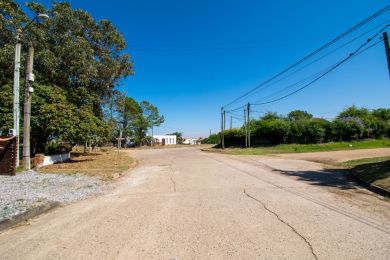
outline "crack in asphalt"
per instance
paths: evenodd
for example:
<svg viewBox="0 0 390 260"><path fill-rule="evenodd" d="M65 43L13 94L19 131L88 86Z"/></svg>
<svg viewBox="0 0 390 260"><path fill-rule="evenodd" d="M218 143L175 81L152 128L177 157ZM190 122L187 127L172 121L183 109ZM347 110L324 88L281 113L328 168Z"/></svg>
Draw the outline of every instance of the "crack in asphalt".
<svg viewBox="0 0 390 260"><path fill-rule="evenodd" d="M314 250L310 242L301 234L291 225L287 222L282 219L277 213L271 210L260 200L254 197L247 193L245 188L244 187L243 191L246 196L257 202L262 205L265 210L272 214L281 222L286 225L296 234L307 244L313 256L316 260L318 260L318 258L314 251Z"/></svg>
<svg viewBox="0 0 390 260"><path fill-rule="evenodd" d="M302 192L295 191L286 187L281 186L277 184L264 179L250 172L241 169L237 167L221 161L213 157L209 156L205 156L205 157L223 164L227 165L232 168L240 172L257 179L261 181L269 184L275 187L300 197L306 200L323 207L333 211L346 217L348 217L358 222L362 223L390 235L390 232L387 227L382 227L383 225L382 223L380 224L374 219L361 216L349 211L343 209L325 201L314 197L306 193ZM235 160L245 163L251 164L248 161L243 161L235 158Z"/></svg>
<svg viewBox="0 0 390 260"><path fill-rule="evenodd" d="M175 194L176 190L176 183L173 177L174 172L175 172L172 166L172 164L169 165L171 172L170 180L172 183L173 187L173 191Z"/></svg>
<svg viewBox="0 0 390 260"><path fill-rule="evenodd" d="M176 185L175 181L174 181L172 176L171 175L170 179L173 185L173 192L176 192Z"/></svg>

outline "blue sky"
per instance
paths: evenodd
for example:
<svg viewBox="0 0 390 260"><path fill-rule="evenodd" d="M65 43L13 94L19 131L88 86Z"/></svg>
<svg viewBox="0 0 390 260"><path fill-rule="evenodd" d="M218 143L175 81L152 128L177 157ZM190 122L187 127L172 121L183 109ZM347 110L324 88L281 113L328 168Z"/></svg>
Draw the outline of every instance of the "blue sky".
<svg viewBox="0 0 390 260"><path fill-rule="evenodd" d="M123 34L127 43L127 49L134 62L135 75L126 79L122 87L128 95L138 100L148 100L157 106L166 119L165 123L154 132L159 134L180 131L187 137L207 136L209 131L218 132L220 125L220 107L254 87L367 17L390 3L389 1L366 0L319 0L315 1L303 0L286 1L240 0L207 0L155 0L145 1L113 0L109 1L97 0L71 0L72 7L85 9L97 19L110 19ZM319 117L332 118L342 109L353 104L369 108L390 107L390 88L383 43L379 43L300 93L282 101L264 106L252 107L256 111L274 111L284 114L293 109L301 109L306 110ZM390 11L341 42L336 47L369 30L378 27L294 76L271 86L228 108L235 108L249 101L254 102L274 93L295 82L321 71L345 57L380 29L379 24L389 24ZM240 120L233 120L233 126L240 126ZM51 1L39 1L48 7ZM238 116L244 113L240 110L236 112ZM254 112L253 116L260 116L259 112ZM228 126L230 117L226 116ZM23 5L26 1L17 1Z"/></svg>

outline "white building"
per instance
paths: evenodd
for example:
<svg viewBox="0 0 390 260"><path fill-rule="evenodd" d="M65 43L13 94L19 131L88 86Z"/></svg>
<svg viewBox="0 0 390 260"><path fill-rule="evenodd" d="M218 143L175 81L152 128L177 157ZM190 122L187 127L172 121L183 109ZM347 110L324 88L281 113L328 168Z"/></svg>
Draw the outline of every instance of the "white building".
<svg viewBox="0 0 390 260"><path fill-rule="evenodd" d="M195 145L200 144L200 140L196 138L185 138L183 142L183 144L191 145Z"/></svg>
<svg viewBox="0 0 390 260"><path fill-rule="evenodd" d="M153 136L154 144L169 145L176 145L176 135L155 135Z"/></svg>

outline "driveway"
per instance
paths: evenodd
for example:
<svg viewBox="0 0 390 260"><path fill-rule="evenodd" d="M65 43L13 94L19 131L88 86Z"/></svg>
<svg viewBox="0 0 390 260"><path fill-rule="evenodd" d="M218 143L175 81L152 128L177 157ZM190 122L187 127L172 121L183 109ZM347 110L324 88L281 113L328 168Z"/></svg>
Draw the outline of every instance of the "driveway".
<svg viewBox="0 0 390 260"><path fill-rule="evenodd" d="M330 181L332 172L326 172L319 163L272 157L267 160L253 156L237 156L205 153L193 148L129 151L139 162L139 166L119 182L113 191L105 195L60 208L32 220L26 225L0 233L0 259L219 259L388 259L390 254L390 209L388 201L361 188L341 174L338 182L329 185L326 177L317 177L327 173Z"/></svg>

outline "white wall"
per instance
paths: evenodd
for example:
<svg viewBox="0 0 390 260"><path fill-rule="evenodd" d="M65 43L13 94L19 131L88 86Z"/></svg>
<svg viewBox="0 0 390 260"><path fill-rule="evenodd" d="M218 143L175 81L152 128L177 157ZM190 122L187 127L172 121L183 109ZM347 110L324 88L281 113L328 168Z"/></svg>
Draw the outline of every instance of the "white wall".
<svg viewBox="0 0 390 260"><path fill-rule="evenodd" d="M161 145L163 139L165 139L165 145L176 145L176 135L155 135L154 134L153 139L158 139Z"/></svg>
<svg viewBox="0 0 390 260"><path fill-rule="evenodd" d="M49 165L60 162L62 162L66 161L70 159L70 153L62 153L64 154L49 155L45 156L43 162L40 166L44 166Z"/></svg>
<svg viewBox="0 0 390 260"><path fill-rule="evenodd" d="M194 138L186 138L183 142L183 144L196 145L198 141L198 139Z"/></svg>

